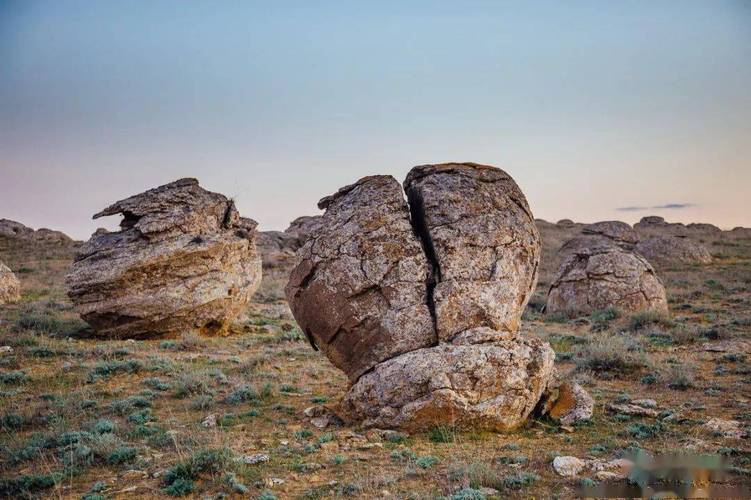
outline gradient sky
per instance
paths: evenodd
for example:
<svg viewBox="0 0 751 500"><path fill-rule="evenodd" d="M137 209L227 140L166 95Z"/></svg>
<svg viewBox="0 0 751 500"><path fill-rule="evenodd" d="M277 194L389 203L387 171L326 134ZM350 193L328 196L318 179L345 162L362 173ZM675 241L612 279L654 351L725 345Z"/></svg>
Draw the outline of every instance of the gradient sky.
<svg viewBox="0 0 751 500"><path fill-rule="evenodd" d="M259 221L262 229L284 229L295 216L317 213L316 200L365 175L383 173L402 178L413 165L451 161L473 161L501 166L517 180L537 217L554 221L564 217L586 222L609 219L632 221L654 213L669 220L710 222L725 228L751 224L751 2L711 0L526 2L351 1L68 1L0 0L0 217L61 230L83 239L99 226L115 227L118 221L91 221L91 215L114 201L181 177L198 177L204 187L235 197L241 213Z"/></svg>

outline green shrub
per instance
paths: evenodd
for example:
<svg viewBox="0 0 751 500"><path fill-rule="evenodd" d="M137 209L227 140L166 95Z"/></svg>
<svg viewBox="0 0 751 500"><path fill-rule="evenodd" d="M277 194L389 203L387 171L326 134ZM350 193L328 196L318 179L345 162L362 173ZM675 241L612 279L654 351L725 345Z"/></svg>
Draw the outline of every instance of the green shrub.
<svg viewBox="0 0 751 500"><path fill-rule="evenodd" d="M429 433L429 437L432 442L439 443L450 443L454 442L456 437L454 429L448 426L437 426L430 429Z"/></svg>
<svg viewBox="0 0 751 500"><path fill-rule="evenodd" d="M630 316L628 325L627 327L629 331L636 332L645 329L650 326L655 325L659 325L669 327L673 325L666 313L660 311L650 310L639 312Z"/></svg>
<svg viewBox="0 0 751 500"><path fill-rule="evenodd" d="M254 401L259 401L259 395L248 385L244 385L236 389L225 398L225 403L235 405L245 402Z"/></svg>
<svg viewBox="0 0 751 500"><path fill-rule="evenodd" d="M106 361L97 363L88 375L88 382L93 382L102 378L106 378L116 374L125 373L137 373L144 369L143 363L139 360L134 359L132 360L122 360Z"/></svg>
<svg viewBox="0 0 751 500"><path fill-rule="evenodd" d="M107 456L106 460L108 464L113 465L117 465L131 462L135 459L137 455L137 451L135 448L126 446L120 446L114 450Z"/></svg>
<svg viewBox="0 0 751 500"><path fill-rule="evenodd" d="M615 320L621 317L620 311L616 308L612 307L607 307L609 308L594 311L590 316L591 328L592 331L597 332L603 331L608 329L611 321Z"/></svg>
<svg viewBox="0 0 751 500"><path fill-rule="evenodd" d="M439 458L432 456L424 456L417 459L416 464L423 469L427 469L431 467L439 462Z"/></svg>
<svg viewBox="0 0 751 500"><path fill-rule="evenodd" d="M108 419L100 419L94 424L93 429L94 433L99 434L112 433L115 428L115 423Z"/></svg>
<svg viewBox="0 0 751 500"><path fill-rule="evenodd" d="M14 330L19 331L30 330L38 333L47 334L55 337L62 338L68 337L79 333L88 328L87 324L78 318L63 319L55 317L50 314L32 310L27 310L22 312L14 325Z"/></svg>
<svg viewBox="0 0 751 500"><path fill-rule="evenodd" d="M169 495L176 496L183 496L193 491L193 482L201 473L216 473L221 472L223 468L227 466L232 456L231 452L227 449L213 449L201 450L186 460L178 463L167 471L164 478L164 492Z"/></svg>
<svg viewBox="0 0 751 500"><path fill-rule="evenodd" d="M579 348L577 353L576 364L579 369L586 369L598 372L614 372L629 373L645 367L649 365L648 359L639 346L634 340L622 335L616 335L596 334L589 343Z"/></svg>

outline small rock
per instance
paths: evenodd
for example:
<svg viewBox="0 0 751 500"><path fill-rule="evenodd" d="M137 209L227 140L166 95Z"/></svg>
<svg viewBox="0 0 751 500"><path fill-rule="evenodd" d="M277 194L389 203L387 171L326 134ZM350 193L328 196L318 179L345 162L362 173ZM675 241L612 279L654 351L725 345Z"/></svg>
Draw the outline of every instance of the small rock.
<svg viewBox="0 0 751 500"><path fill-rule="evenodd" d="M620 480L625 477L615 472L609 471L599 471L595 473L595 478L599 481L615 481Z"/></svg>
<svg viewBox="0 0 751 500"><path fill-rule="evenodd" d="M553 461L553 468L560 476L569 477L576 476L586 465L584 461L576 457L570 456L558 456Z"/></svg>
<svg viewBox="0 0 751 500"><path fill-rule="evenodd" d="M327 415L322 417L312 418L311 420L311 424L315 427L321 429L325 428L329 425L330 421L330 419Z"/></svg>
<svg viewBox="0 0 751 500"><path fill-rule="evenodd" d="M257 454L244 455L236 459L237 462L243 463L249 465L254 465L259 463L268 462L270 457L266 454L259 453Z"/></svg>
<svg viewBox="0 0 751 500"><path fill-rule="evenodd" d="M487 497L500 496L500 491L496 489L488 487L481 487L479 490L481 494Z"/></svg>
<svg viewBox="0 0 751 500"><path fill-rule="evenodd" d="M201 423L202 426L207 428L211 428L216 427L217 423L217 415L215 414L210 414L205 417Z"/></svg>
<svg viewBox="0 0 751 500"><path fill-rule="evenodd" d="M643 408L657 408L657 404L655 400L653 399L635 399L637 400L632 400L631 403L632 404L639 406Z"/></svg>
<svg viewBox="0 0 751 500"><path fill-rule="evenodd" d="M286 482L283 479L274 477L273 477L266 479L265 483L268 488L272 488L283 484Z"/></svg>
<svg viewBox="0 0 751 500"><path fill-rule="evenodd" d="M647 408L634 404L626 403L624 404L611 404L607 405L607 409L611 412L634 416L641 416L656 417L661 413L657 410L652 408Z"/></svg>
<svg viewBox="0 0 751 500"><path fill-rule="evenodd" d="M741 427L741 422L734 420L729 420L717 418L712 418L703 425L714 433L719 434L725 437L730 438L739 439L745 437L746 433Z"/></svg>
<svg viewBox="0 0 751 500"><path fill-rule="evenodd" d="M4 346L0 346L0 354L9 354L13 352L13 348L11 346L5 345Z"/></svg>

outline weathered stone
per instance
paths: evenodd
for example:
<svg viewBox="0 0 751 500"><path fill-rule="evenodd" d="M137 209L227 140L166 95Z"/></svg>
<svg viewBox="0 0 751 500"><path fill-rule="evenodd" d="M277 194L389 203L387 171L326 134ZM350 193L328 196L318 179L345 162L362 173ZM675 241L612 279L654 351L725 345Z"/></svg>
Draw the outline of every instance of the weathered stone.
<svg viewBox="0 0 751 500"><path fill-rule="evenodd" d="M637 244L635 250L654 265L661 266L680 264L707 264L712 262L712 257L705 246L689 239L670 236L653 236Z"/></svg>
<svg viewBox="0 0 751 500"><path fill-rule="evenodd" d="M601 236L610 240L624 248L632 249L639 241L639 236L633 228L625 222L617 221L602 221L585 226L582 230L582 234Z"/></svg>
<svg viewBox="0 0 751 500"><path fill-rule="evenodd" d="M730 420L719 418L712 418L704 424L704 427L716 434L726 437L726 438L739 439L746 437L747 433L741 426L740 422L736 420Z"/></svg>
<svg viewBox="0 0 751 500"><path fill-rule="evenodd" d="M559 456L554 458L553 463L553 467L558 475L566 477L571 477L575 476L584 469L586 463L582 460L576 457L570 456Z"/></svg>
<svg viewBox="0 0 751 500"><path fill-rule="evenodd" d="M364 419L363 426L398 427L410 430L419 430L442 424L498 430L509 430L523 423L534 408L552 373L555 354L548 344L533 337L484 343L459 345L444 344L410 352L379 364L370 372L362 376L348 391L342 403L344 420L358 421Z"/></svg>
<svg viewBox="0 0 751 500"><path fill-rule="evenodd" d="M432 263L431 287L439 341L447 341L466 329L483 326L501 331L516 332L519 327L521 315L534 289L540 258L540 239L533 217L523 194L512 178L502 170L488 166L465 163L458 164L421 165L412 169L404 182L416 228L424 241L426 254Z"/></svg>
<svg viewBox="0 0 751 500"><path fill-rule="evenodd" d="M549 289L546 313L589 314L596 310L614 307L629 312L651 309L667 312L667 301L664 287L650 264L641 256L621 248L605 239L581 236L582 240L569 243L570 253L561 266Z"/></svg>
<svg viewBox="0 0 751 500"><path fill-rule="evenodd" d="M321 223L321 215L315 216L301 216L292 221L289 226L285 231L285 233L296 236L300 241L302 245L313 235Z"/></svg>
<svg viewBox="0 0 751 500"><path fill-rule="evenodd" d="M578 383L571 381L564 381L557 376L552 378L544 392L538 407L539 414L547 415L557 420L563 425L569 425L590 420L594 409L594 400Z"/></svg>
<svg viewBox="0 0 751 500"><path fill-rule="evenodd" d="M300 250L297 265L292 271L286 290L287 297L295 318L312 343L323 351L335 366L343 370L353 381L380 362L410 351L433 345L436 341L425 285L430 270L419 241L412 230L407 206L399 183L391 176L372 176L340 189L337 193L321 200L318 207L326 209L318 228Z"/></svg>
<svg viewBox="0 0 751 500"><path fill-rule="evenodd" d="M21 299L20 294L21 289L19 281L11 270L0 261L0 304L15 302Z"/></svg>
<svg viewBox="0 0 751 500"><path fill-rule="evenodd" d="M122 214L121 231L109 233L99 231L81 247L67 277L68 293L77 310L99 335L114 338L170 335L187 330L196 330L204 334L220 334L245 307L260 281L261 265L255 246L255 221L240 217L232 201L220 194L203 190L195 179L182 179L115 203L93 217Z"/></svg>
<svg viewBox="0 0 751 500"><path fill-rule="evenodd" d="M635 416L657 417L661 413L656 409L651 407L643 406L633 403L615 403L607 405L607 410L613 413Z"/></svg>

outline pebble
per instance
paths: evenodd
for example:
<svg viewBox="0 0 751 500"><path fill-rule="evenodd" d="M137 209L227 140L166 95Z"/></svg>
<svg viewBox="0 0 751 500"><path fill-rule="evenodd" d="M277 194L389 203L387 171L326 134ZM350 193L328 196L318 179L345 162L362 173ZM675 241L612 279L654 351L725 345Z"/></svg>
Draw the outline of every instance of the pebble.
<svg viewBox="0 0 751 500"><path fill-rule="evenodd" d="M269 461L269 457L267 454L257 453L259 454L244 455L236 459L236 461L245 464L252 465Z"/></svg>
<svg viewBox="0 0 751 500"><path fill-rule="evenodd" d="M205 417L201 423L202 426L207 428L211 428L216 427L217 423L217 415L215 414L210 414Z"/></svg>
<svg viewBox="0 0 751 500"><path fill-rule="evenodd" d="M13 352L13 348L11 346L5 345L4 346L0 346L0 353L3 354L9 354Z"/></svg>

